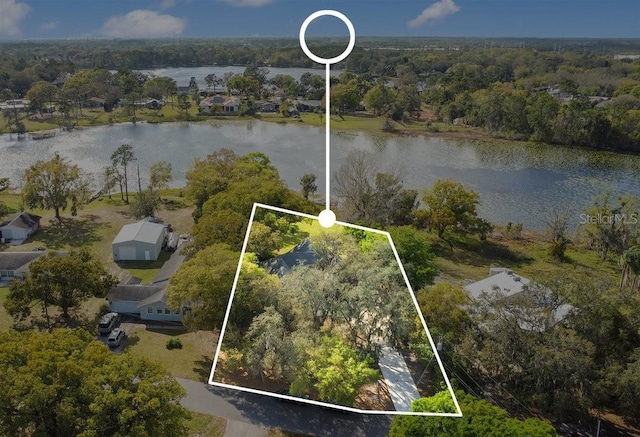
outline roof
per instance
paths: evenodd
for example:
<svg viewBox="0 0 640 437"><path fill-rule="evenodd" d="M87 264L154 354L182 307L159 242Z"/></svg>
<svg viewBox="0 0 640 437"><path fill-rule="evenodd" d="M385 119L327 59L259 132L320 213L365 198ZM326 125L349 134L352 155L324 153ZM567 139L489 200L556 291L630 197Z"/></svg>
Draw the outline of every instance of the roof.
<svg viewBox="0 0 640 437"><path fill-rule="evenodd" d="M145 220L142 220L136 223L124 225L112 243L113 244L121 243L131 241L135 241L153 244L155 245L164 232L164 226L161 224L149 222Z"/></svg>
<svg viewBox="0 0 640 437"><path fill-rule="evenodd" d="M40 221L41 218L42 217L28 212L23 212L18 214L11 219L4 222L0 223L0 227L10 226L25 229L30 229Z"/></svg>
<svg viewBox="0 0 640 437"><path fill-rule="evenodd" d="M491 293L498 290L498 289L508 297L512 296L523 291L523 286L530 284L530 280L522 277L513 273L511 270L503 269L503 271L492 275L484 279L464 287L474 299L478 299L484 291L486 293Z"/></svg>
<svg viewBox="0 0 640 437"><path fill-rule="evenodd" d="M271 259L264 262L263 266L268 273L282 276L290 271L295 265L309 265L314 263L317 258L315 253L312 249L309 239L305 239L290 251L280 256Z"/></svg>
<svg viewBox="0 0 640 437"><path fill-rule="evenodd" d="M0 252L0 270L7 271L16 271L25 270L27 266L45 253L44 251L32 251L30 252Z"/></svg>
<svg viewBox="0 0 640 437"><path fill-rule="evenodd" d="M143 285L139 284L135 285L127 285L119 284L112 288L111 291L107 294L106 299L113 301L119 301L142 302L147 299L164 290L166 287L154 285Z"/></svg>
<svg viewBox="0 0 640 437"><path fill-rule="evenodd" d="M166 303L166 288L163 287L161 290L145 299L139 302L138 307L142 307L148 305L158 302L161 302Z"/></svg>

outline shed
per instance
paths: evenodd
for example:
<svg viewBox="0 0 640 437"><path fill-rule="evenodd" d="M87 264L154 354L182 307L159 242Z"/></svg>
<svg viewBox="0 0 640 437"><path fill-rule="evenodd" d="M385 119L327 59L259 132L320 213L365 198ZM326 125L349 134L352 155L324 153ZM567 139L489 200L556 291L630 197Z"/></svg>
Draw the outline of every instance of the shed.
<svg viewBox="0 0 640 437"><path fill-rule="evenodd" d="M165 228L162 224L154 223L144 220L142 220L136 223L124 225L112 243L112 251L114 261L136 260L157 260L165 240L166 234Z"/></svg>
<svg viewBox="0 0 640 437"><path fill-rule="evenodd" d="M23 212L6 221L1 223L0 224L0 237L6 241L19 240L25 240L36 232L39 228L41 217L37 215L27 212Z"/></svg>

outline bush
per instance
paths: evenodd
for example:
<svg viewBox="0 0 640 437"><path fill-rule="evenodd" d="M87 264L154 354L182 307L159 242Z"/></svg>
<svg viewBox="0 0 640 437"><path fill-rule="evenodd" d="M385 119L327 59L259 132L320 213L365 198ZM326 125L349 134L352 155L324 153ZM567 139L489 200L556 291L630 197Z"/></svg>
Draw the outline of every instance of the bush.
<svg viewBox="0 0 640 437"><path fill-rule="evenodd" d="M170 338L166 343L166 347L168 350L177 349L182 349L183 346L180 339L178 338Z"/></svg>

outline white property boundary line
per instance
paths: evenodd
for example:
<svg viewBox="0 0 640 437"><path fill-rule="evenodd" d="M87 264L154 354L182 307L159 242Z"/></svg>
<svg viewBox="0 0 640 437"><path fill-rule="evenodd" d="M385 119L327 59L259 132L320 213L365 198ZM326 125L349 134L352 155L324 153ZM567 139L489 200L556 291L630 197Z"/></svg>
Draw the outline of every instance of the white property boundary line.
<svg viewBox="0 0 640 437"><path fill-rule="evenodd" d="M215 386L237 390L315 405L357 413L419 416L456 417L462 417L462 412L433 340L403 266L389 232L337 221L336 224L352 228L376 233L387 237L406 284L423 327L427 335L430 345L457 411L456 413L408 412L373 410L364 410L290 396L254 389L217 382L212 379L216 368L236 289L244 256L257 207L310 219L318 220L317 216L258 203L254 203L242 248L240 257L222 326L208 383Z"/></svg>

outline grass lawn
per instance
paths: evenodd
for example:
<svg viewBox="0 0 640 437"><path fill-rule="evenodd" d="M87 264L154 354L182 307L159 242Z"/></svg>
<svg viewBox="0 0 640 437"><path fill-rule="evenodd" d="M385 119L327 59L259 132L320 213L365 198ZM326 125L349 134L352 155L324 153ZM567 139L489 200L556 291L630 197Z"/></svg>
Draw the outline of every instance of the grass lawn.
<svg viewBox="0 0 640 437"><path fill-rule="evenodd" d="M130 272L131 275L142 279L143 283L151 283L163 265L170 257L171 253L161 251L156 261L122 261L117 263L119 267Z"/></svg>
<svg viewBox="0 0 640 437"><path fill-rule="evenodd" d="M126 348L131 353L161 363L174 376L205 382L209 377L217 340L217 335L208 331L187 332L179 330L167 329L145 329L144 325L136 324L132 332L128 332L129 337ZM179 338L184 348L168 350L165 345L169 338Z"/></svg>
<svg viewBox="0 0 640 437"><path fill-rule="evenodd" d="M68 212L61 212L61 221L56 220L52 210L27 209L29 211L42 216L40 229L23 245L6 247L5 250L14 251L30 251L39 247L59 251L86 248L102 261L109 271L119 277L126 275L125 269L132 268L131 274L150 281L161 267L161 263L155 262L119 266L112 259L111 243L124 224L133 223L138 220L130 214L128 206L120 198L119 193L114 193L111 199L105 196L102 200L96 200L79 211L77 217L71 217ZM165 201L157 216L166 222L170 222L177 233L190 233L193 225L192 207L186 204L183 197L180 197L180 190L168 190L160 193ZM0 193L0 202L6 203L14 213L20 210L21 199L19 194L11 193ZM161 259L168 259L168 254L162 253ZM135 194L130 194L131 201Z"/></svg>
<svg viewBox="0 0 640 437"><path fill-rule="evenodd" d="M303 240L306 238L317 236L322 232L322 228L317 220L315 220L304 218L300 222L296 223L297 231L284 237L283 240L283 247L277 251L277 255L287 253Z"/></svg>
<svg viewBox="0 0 640 437"><path fill-rule="evenodd" d="M224 434L226 426L226 419L219 417L194 412L190 412L191 416L190 420L188 422L188 437L222 437Z"/></svg>

